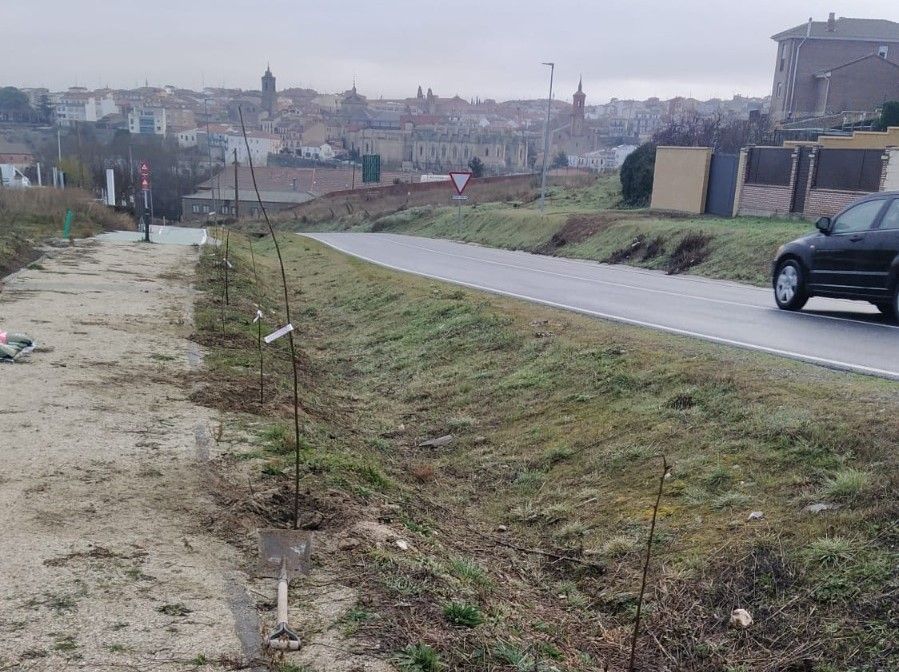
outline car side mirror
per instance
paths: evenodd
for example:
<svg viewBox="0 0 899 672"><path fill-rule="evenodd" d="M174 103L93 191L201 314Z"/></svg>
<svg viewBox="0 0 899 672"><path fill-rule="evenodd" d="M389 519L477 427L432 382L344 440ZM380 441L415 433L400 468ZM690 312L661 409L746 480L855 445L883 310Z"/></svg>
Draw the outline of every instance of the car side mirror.
<svg viewBox="0 0 899 672"><path fill-rule="evenodd" d="M830 217L825 216L818 219L815 225L817 229L826 235L830 234L832 226L832 221Z"/></svg>

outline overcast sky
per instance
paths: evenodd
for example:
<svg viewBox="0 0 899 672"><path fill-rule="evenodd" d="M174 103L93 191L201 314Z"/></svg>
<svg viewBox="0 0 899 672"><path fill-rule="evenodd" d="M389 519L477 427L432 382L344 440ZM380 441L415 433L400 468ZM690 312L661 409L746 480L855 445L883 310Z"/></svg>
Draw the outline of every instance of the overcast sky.
<svg viewBox="0 0 899 672"><path fill-rule="evenodd" d="M899 20L899 3L895 0L655 0L142 0L40 0L0 0L0 85L45 86L57 91L72 85L126 87L169 84L199 89L205 84L259 89L259 78L269 60L279 89L298 85L329 93L348 89L355 75L359 91L371 98L414 95L418 84L440 95L505 99L546 97L549 73L540 61L556 61L556 98L568 99L582 72L589 105L612 98L688 95L701 98L768 94L776 53L770 35L808 20L825 20L829 11L845 16Z"/></svg>

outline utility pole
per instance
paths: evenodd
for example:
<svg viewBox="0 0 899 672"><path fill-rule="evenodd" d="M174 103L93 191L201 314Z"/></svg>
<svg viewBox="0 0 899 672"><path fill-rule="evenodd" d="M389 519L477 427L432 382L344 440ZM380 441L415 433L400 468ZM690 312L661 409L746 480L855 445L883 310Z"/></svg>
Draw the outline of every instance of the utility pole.
<svg viewBox="0 0 899 672"><path fill-rule="evenodd" d="M234 159L234 217L236 221L239 217L239 197L238 174L238 169L237 150L235 147L233 151Z"/></svg>
<svg viewBox="0 0 899 672"><path fill-rule="evenodd" d="M209 164L209 175L210 193L213 203L213 211L217 213L218 207L217 209L215 190L215 182L213 174L213 167L211 141L208 107L208 98L204 98L204 114L206 118L207 142Z"/></svg>
<svg viewBox="0 0 899 672"><path fill-rule="evenodd" d="M545 208L545 196L546 178L547 160L549 149L549 131L551 112L552 95L554 71L554 62L545 62L541 64L551 67L550 83L546 122L544 137L543 162L542 167L540 206L540 211L543 212Z"/></svg>

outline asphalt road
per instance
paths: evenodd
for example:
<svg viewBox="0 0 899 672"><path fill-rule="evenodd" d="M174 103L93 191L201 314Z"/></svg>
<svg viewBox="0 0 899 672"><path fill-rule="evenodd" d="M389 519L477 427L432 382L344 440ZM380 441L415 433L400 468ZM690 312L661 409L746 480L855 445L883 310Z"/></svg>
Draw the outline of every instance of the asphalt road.
<svg viewBox="0 0 899 672"><path fill-rule="evenodd" d="M437 239L390 234L340 233L304 234L338 250L382 266L602 318L787 357L834 368L899 379L899 326L886 323L868 303L814 298L800 314L777 310L771 290L730 282L686 276L668 276L660 272L495 249Z"/></svg>
<svg viewBox="0 0 899 672"><path fill-rule="evenodd" d="M209 241L206 228L193 228L187 227L151 225L150 230L151 242L162 244L183 245L203 245ZM144 239L144 234L140 232L117 231L98 235L97 239L119 242L136 242Z"/></svg>

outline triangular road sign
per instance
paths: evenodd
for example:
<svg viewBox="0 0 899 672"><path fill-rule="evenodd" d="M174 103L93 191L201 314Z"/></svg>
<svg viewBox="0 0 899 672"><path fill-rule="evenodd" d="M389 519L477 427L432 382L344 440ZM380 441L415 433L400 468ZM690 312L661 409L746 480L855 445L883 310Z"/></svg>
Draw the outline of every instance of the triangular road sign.
<svg viewBox="0 0 899 672"><path fill-rule="evenodd" d="M462 195L464 190L472 176L472 172L450 172L449 175L452 181L457 194Z"/></svg>

